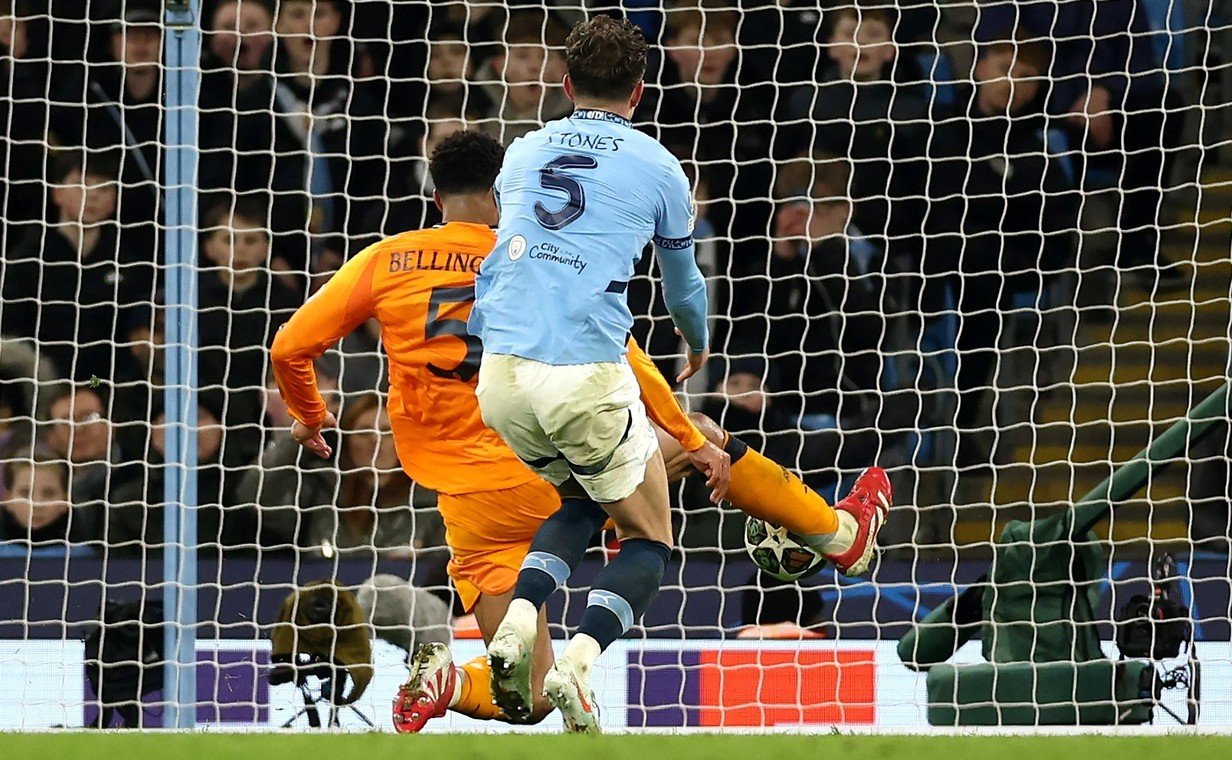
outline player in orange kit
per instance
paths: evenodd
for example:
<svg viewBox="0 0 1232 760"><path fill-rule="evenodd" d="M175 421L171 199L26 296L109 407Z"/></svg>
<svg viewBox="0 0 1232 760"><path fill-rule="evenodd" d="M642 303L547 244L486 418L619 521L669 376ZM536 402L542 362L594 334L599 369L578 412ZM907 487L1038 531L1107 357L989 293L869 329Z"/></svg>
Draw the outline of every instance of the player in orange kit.
<svg viewBox="0 0 1232 760"><path fill-rule="evenodd" d="M279 331L272 348L274 375L294 421L292 435L305 447L325 458L332 454L320 431L337 423L318 393L312 361L367 319L379 319L390 372L388 411L400 463L414 481L439 493L438 505L452 557L448 569L465 607L473 612L487 642L505 614L521 564L540 525L562 506L555 489L528 468L481 419L475 390L481 344L465 331L478 267L493 248L498 213L491 189L504 152L499 143L477 132L461 132L443 140L431 156L430 169L445 224L389 237L354 256ZM875 496L890 494L882 471L873 467L847 499L832 508L793 475L704 420L704 434L680 408L668 384L631 338L629 358L669 467L679 478L690 464L709 469L716 502L724 493L740 509L803 535L831 535L841 550L828 556L842 572L866 567L884 516ZM428 645L417 650L412 675L394 704L395 727L412 733L449 708L475 718L535 722L551 709L538 690L553 659L545 616L541 612L532 668L536 695L531 715L507 717L493 704L487 660L482 657L455 668L444 645ZM725 461L724 450L731 454L730 491L726 473L712 463Z"/></svg>

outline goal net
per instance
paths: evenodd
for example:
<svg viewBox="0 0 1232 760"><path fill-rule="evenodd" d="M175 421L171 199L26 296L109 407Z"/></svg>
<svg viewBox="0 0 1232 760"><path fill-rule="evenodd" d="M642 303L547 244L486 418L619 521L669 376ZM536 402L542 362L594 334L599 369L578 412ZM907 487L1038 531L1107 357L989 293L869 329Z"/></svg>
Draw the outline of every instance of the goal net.
<svg viewBox="0 0 1232 760"><path fill-rule="evenodd" d="M599 12L626 16L650 43L644 90L631 121L678 157L694 188L696 256L708 283L713 358L678 398L836 502L869 464L888 469L896 499L872 574L847 580L828 567L796 584L773 580L751 562L740 504L711 505L697 477L671 485L676 544L659 596L643 619L601 657L593 684L605 729L925 730L929 726L1186 721L1214 730L1232 729L1232 634L1227 397L1216 395L1192 421L1173 426L1227 381L1232 317L1230 97L1232 5L1178 0L871 2L832 0L536 2L345 0L195 0L191 2L0 0L0 730L113 725L309 728L315 722L392 731L389 708L415 644L447 641L458 664L484 654L479 626L449 578L450 540L431 493L402 472L389 428L387 365L376 320L361 325L315 362L317 380L340 425L323 433L335 453L321 460L298 447L268 359L275 331L352 256L385 236L441 223L426 157L448 134L472 128L508 144L573 109L563 85L571 26ZM670 379L682 356L649 251L627 288L636 337ZM547 610L557 640L578 624L590 582L617 546L605 533ZM492 594L510 582L526 542L508 541L498 522L481 546ZM499 729L453 712L428 730ZM165 23L171 6L183 6L191 26ZM556 716L529 730L558 730Z"/></svg>

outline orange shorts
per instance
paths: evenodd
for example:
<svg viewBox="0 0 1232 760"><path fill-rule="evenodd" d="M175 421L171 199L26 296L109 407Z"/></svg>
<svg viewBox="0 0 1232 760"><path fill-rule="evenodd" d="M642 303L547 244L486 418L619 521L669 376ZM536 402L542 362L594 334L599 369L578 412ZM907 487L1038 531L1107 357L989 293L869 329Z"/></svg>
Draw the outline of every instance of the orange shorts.
<svg viewBox="0 0 1232 760"><path fill-rule="evenodd" d="M446 528L446 541L451 551L448 573L453 580L464 607L470 611L480 594L499 595L510 591L515 584L521 564L540 525L560 507L560 499L555 489L545 481L537 477L527 483L507 489L454 495L439 494L438 509Z"/></svg>

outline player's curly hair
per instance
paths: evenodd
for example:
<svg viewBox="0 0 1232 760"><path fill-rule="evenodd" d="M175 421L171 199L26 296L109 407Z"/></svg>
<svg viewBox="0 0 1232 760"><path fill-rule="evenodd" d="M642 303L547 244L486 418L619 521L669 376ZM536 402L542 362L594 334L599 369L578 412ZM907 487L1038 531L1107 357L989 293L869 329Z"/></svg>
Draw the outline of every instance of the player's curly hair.
<svg viewBox="0 0 1232 760"><path fill-rule="evenodd" d="M644 75L647 63L648 45L641 31L626 19L617 20L607 16L598 16L575 26L566 40L565 54L568 72L575 94L606 100L627 98Z"/></svg>
<svg viewBox="0 0 1232 760"><path fill-rule="evenodd" d="M503 160L504 149L500 142L478 131L463 130L444 138L433 151L429 159L429 172L436 188L442 195L478 193L490 189L493 185Z"/></svg>

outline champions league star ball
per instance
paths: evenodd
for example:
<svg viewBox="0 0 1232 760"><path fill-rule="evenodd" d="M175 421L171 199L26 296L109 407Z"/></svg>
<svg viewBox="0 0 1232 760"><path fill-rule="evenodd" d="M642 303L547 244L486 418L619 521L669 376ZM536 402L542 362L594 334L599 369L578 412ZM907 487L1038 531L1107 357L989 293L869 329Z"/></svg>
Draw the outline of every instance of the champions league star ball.
<svg viewBox="0 0 1232 760"><path fill-rule="evenodd" d="M806 544L799 536L759 518L748 517L745 528L745 541L746 549L756 565L767 574L782 581L795 581L817 572L826 562L824 556Z"/></svg>

